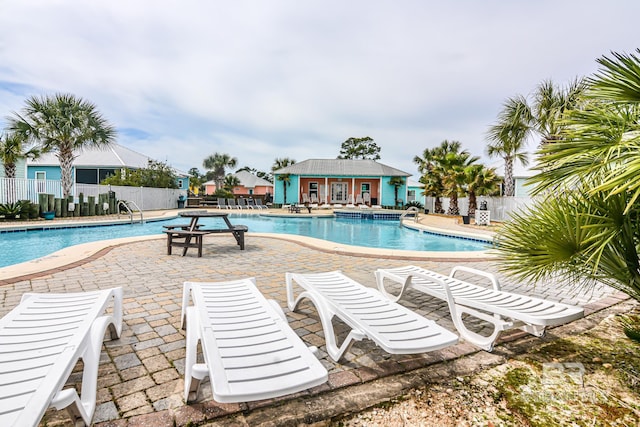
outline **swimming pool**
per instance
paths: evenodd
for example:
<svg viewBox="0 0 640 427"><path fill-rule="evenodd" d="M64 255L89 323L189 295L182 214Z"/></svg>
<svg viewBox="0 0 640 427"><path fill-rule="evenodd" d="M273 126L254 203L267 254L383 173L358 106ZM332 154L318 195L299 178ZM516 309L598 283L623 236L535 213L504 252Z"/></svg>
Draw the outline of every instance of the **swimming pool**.
<svg viewBox="0 0 640 427"><path fill-rule="evenodd" d="M343 244L379 248L424 251L481 251L488 249L488 244L473 240L426 234L398 226L398 221L319 218L310 218L269 217L254 215L231 214L229 218L235 224L243 224L248 226L250 232L290 234L317 238ZM21 232L0 232L0 268L43 257L63 248L83 243L118 238L162 234L163 225L176 223L182 221L176 218L162 221L149 221L143 224L130 224L72 227ZM220 226L220 219L204 218L199 221L206 228Z"/></svg>

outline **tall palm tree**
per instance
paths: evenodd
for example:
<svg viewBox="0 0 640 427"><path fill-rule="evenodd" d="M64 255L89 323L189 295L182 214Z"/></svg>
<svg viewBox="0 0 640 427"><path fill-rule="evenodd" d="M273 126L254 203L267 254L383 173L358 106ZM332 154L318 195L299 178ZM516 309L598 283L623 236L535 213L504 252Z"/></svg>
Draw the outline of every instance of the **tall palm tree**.
<svg viewBox="0 0 640 427"><path fill-rule="evenodd" d="M15 113L9 120L9 130L18 134L27 141L32 141L37 143L42 152L54 152L60 163L61 171L61 180L64 197L71 195L73 184L72 171L76 152L88 147L105 147L115 142L116 129L106 121L98 111L94 104L70 94L57 94L51 96L35 96L28 98L21 114Z"/></svg>
<svg viewBox="0 0 640 427"><path fill-rule="evenodd" d="M497 176L495 168L487 168L483 165L479 164L473 164L464 169L465 176L464 181L469 203L469 215L473 215L477 207L477 196L482 196L499 195L501 179Z"/></svg>
<svg viewBox="0 0 640 427"><path fill-rule="evenodd" d="M559 141L541 146L538 152L541 172L532 179L535 193L548 196L528 209L517 214L501 230L497 238L497 247L505 272L522 279L547 280L560 275L567 286L589 286L595 283L604 283L640 301L640 179L640 153L637 148L640 144L640 56L615 53L613 58L602 57L598 62L602 68L589 80L583 107L566 113ZM554 187L553 193L543 191Z"/></svg>
<svg viewBox="0 0 640 427"><path fill-rule="evenodd" d="M533 116L525 98L521 96L517 96L508 99L503 105L503 109L499 114L497 123L489 128L487 137L490 142L487 146L486 151L489 157L501 157L504 161L504 195L508 197L514 196L515 192L515 183L513 175L514 162L518 161L525 167L528 163L527 153L523 151L532 128Z"/></svg>
<svg viewBox="0 0 640 427"><path fill-rule="evenodd" d="M237 158L229 156L229 154L217 152L204 159L203 164L204 168L210 171L207 175L207 179L213 179L216 184L216 190L223 188L223 183L226 173L226 168L234 168L237 164Z"/></svg>

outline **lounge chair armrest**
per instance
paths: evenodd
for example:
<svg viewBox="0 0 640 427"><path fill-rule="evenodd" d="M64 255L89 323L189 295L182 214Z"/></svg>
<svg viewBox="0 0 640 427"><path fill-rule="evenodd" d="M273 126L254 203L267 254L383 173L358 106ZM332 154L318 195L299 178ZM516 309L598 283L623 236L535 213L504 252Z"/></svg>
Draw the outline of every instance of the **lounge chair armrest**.
<svg viewBox="0 0 640 427"><path fill-rule="evenodd" d="M497 277L492 273L464 266L456 266L452 268L449 277L454 278L455 274L459 271L465 272L481 276L486 278L490 280L494 290L499 291L501 290L501 286Z"/></svg>

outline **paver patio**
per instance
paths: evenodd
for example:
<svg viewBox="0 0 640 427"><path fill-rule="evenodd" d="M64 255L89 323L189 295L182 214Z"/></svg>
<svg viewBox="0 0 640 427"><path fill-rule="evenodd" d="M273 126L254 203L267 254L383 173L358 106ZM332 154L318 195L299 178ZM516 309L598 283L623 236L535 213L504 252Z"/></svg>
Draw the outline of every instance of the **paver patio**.
<svg viewBox="0 0 640 427"><path fill-rule="evenodd" d="M404 373L479 350L464 342L440 351L417 355L390 355L366 340L356 343L339 363L334 363L325 352L321 326L314 307L306 304L300 313L292 313L287 310L284 280L285 272L316 272L339 270L366 286L375 287L374 270L414 263L445 274L459 262L411 261L373 257L348 256L325 252L278 239L253 236L248 233L246 251L239 251L233 240L217 236L206 236L202 259L193 252L184 257L166 255L165 237L116 246L101 256L71 268L0 286L0 317L16 305L24 292L69 292L123 286L125 322L121 340L106 342L100 366L97 409L94 419L97 426L182 425L204 423L235 413L243 414L299 397L321 397L328 391ZM285 310L291 326L308 344L319 346L321 361L331 374L328 383L297 395L266 401L238 404L219 404L211 399L210 389L205 381L199 402L186 406L182 399L185 348L184 333L179 327L182 285L184 281L216 281L255 276L259 289L269 298L276 299ZM599 287L587 293L567 292L554 283L539 284L534 288L526 284L518 284L502 278L504 289L579 305L589 305L591 311L625 298L606 287ZM412 291L402 303L453 331L446 304ZM41 424L49 426L72 425L65 413L49 411ZM465 264L473 267L498 272L492 261L474 261ZM80 375L73 375L69 381L80 387ZM346 329L336 324L339 333Z"/></svg>

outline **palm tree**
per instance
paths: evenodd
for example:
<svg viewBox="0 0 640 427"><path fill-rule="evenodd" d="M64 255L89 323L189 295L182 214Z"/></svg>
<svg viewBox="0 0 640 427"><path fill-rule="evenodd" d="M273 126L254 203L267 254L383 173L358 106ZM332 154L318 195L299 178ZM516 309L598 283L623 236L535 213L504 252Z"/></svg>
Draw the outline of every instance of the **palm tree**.
<svg viewBox="0 0 640 427"><path fill-rule="evenodd" d="M518 96L508 99L505 103L501 112L498 117L498 122L489 129L487 137L490 142L487 146L487 154L491 157L500 156L504 161L504 195L510 197L515 195L515 183L513 175L514 162L517 160L525 167L528 163L527 155L523 150L525 147L527 139L532 129L533 116L525 98L521 96Z"/></svg>
<svg viewBox="0 0 640 427"><path fill-rule="evenodd" d="M442 146L429 149L429 147L423 151L423 157L415 156L413 160L418 166L418 170L421 174L419 182L425 185L423 195L435 198L434 207L434 213L444 214L441 197L444 191L444 187L442 182L442 178L437 167L437 160L441 150L442 150Z"/></svg>
<svg viewBox="0 0 640 427"><path fill-rule="evenodd" d="M556 142L561 138L561 134L564 126L563 119L566 112L579 108L581 101L581 96L586 87L586 83L584 79L573 79L566 88L557 87L551 80L544 80L537 88L534 94L534 99L532 104L533 124L533 130L538 133L541 139L541 145Z"/></svg>
<svg viewBox="0 0 640 427"><path fill-rule="evenodd" d="M273 172L286 167L292 165L296 163L296 160L286 157L282 158L276 158L273 165L271 169L272 171Z"/></svg>
<svg viewBox="0 0 640 427"><path fill-rule="evenodd" d="M477 207L477 196L482 196L499 195L501 179L497 176L495 168L487 168L483 165L479 164L473 164L464 169L465 176L464 180L469 202L469 215L473 215Z"/></svg>
<svg viewBox="0 0 640 427"><path fill-rule="evenodd" d="M223 187L222 188L226 191L233 193L234 188L240 185L241 183L239 178L234 175L228 174L230 175L225 176L223 183Z"/></svg>
<svg viewBox="0 0 640 427"><path fill-rule="evenodd" d="M443 182L445 192L444 194L450 198L447 213L449 215L460 215L458 203L458 196L464 192L463 188L465 183L465 169L478 160L478 157L471 157L468 152L464 151L460 153L451 153L446 157L447 162L443 166L443 171L447 171L444 175Z"/></svg>
<svg viewBox="0 0 640 427"><path fill-rule="evenodd" d="M457 141L451 141L445 140L438 146L430 150L425 150L424 159L414 158L414 162L419 163L419 168L429 171L421 178L421 182L425 183L433 182L435 188L441 185L442 189L442 194L450 198L449 208L446 214L453 215L459 215L458 196L462 191L465 176L464 172L465 168L476 162L480 158L473 156L473 158L467 150L460 151L461 143Z"/></svg>
<svg viewBox="0 0 640 427"><path fill-rule="evenodd" d="M405 179L402 177L398 176L394 176L389 179L388 183L394 187L394 207L397 207L399 203L398 202L398 196L399 188L405 184Z"/></svg>
<svg viewBox="0 0 640 427"><path fill-rule="evenodd" d="M284 203L286 206L287 202L287 188L290 184L291 180L291 175L287 173L288 174L279 174L277 178L279 180L283 182L283 186L284 190L283 195L284 193Z"/></svg>
<svg viewBox="0 0 640 427"><path fill-rule="evenodd" d="M16 165L19 160L23 158L36 158L39 154L39 150L34 147L27 148L27 142L23 134L13 132L6 134L0 135L0 160L4 164L5 177L12 179L16 177Z"/></svg>
<svg viewBox="0 0 640 427"><path fill-rule="evenodd" d="M17 191L15 183L16 173L16 165L19 160L25 158L35 158L39 155L39 151L35 147L27 148L26 141L22 135L15 133L0 135L0 160L4 166L4 176L8 179L6 187L6 195L7 201L12 202L17 201Z"/></svg>
<svg viewBox="0 0 640 427"><path fill-rule="evenodd" d="M541 173L533 178L534 191L546 197L526 210L516 214L501 230L497 238L497 246L505 272L521 279L546 280L560 276L567 286L588 286L598 283L604 283L640 301L640 179L640 156L637 148L640 143L638 119L640 115L640 56L615 53L613 59L604 57L597 61L602 66L597 74L587 80L588 86L583 107L566 112L559 141L541 146L538 153ZM553 193L544 191L550 188L556 189Z"/></svg>
<svg viewBox="0 0 640 427"><path fill-rule="evenodd" d="M204 159L203 164L204 168L210 171L207 175L207 179L213 179L216 184L216 190L223 188L223 182L226 174L225 169L235 167L237 163L237 159L225 153L217 153L217 152Z"/></svg>
<svg viewBox="0 0 640 427"><path fill-rule="evenodd" d="M61 179L64 197L71 195L73 183L72 174L75 152L87 147L102 147L107 146L115 142L116 130L98 113L96 105L70 94L56 94L52 96L32 97L26 100L26 105L21 114L15 113L13 117L9 118L9 130L18 134L27 141L36 142L42 152L54 152L59 160L61 169Z"/></svg>

